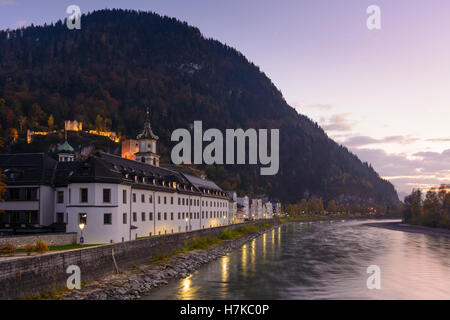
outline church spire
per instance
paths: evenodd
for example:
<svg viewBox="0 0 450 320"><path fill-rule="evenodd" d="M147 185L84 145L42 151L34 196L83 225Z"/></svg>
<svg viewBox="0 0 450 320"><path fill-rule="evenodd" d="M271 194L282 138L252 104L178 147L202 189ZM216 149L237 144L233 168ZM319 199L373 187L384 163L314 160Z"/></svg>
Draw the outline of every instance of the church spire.
<svg viewBox="0 0 450 320"><path fill-rule="evenodd" d="M139 152L136 153L136 160L141 162L146 163L157 166L159 166L159 156L156 151L156 143L159 137L154 134L151 127L150 118L150 114L148 106L146 109L146 119L144 123L144 127L142 132L136 136L139 141Z"/></svg>
<svg viewBox="0 0 450 320"><path fill-rule="evenodd" d="M146 119L144 123L144 128L143 130L137 137L138 140L147 139L157 140L160 138L154 134L151 127L150 118L150 114L148 106L147 108L146 115Z"/></svg>

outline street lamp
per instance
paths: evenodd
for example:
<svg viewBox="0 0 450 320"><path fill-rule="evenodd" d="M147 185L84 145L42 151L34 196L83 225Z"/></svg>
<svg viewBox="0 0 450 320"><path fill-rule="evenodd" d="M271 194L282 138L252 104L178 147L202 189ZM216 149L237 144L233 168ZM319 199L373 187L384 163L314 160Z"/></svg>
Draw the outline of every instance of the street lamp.
<svg viewBox="0 0 450 320"><path fill-rule="evenodd" d="M187 217L185 218L186 224L186 231L188 231L188 222L189 218Z"/></svg>
<svg viewBox="0 0 450 320"><path fill-rule="evenodd" d="M81 229L80 244L83 244L84 242L83 234L83 230L85 227L85 223L81 222L79 224L80 231Z"/></svg>

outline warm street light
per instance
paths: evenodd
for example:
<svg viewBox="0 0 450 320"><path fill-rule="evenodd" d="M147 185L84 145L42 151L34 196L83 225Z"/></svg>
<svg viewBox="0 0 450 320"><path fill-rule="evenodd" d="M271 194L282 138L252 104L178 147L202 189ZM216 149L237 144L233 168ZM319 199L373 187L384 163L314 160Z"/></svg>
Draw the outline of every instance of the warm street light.
<svg viewBox="0 0 450 320"><path fill-rule="evenodd" d="M80 240L80 244L83 244L84 242L83 234L83 230L85 227L85 223L81 222L80 224L79 222L79 227L81 231Z"/></svg>

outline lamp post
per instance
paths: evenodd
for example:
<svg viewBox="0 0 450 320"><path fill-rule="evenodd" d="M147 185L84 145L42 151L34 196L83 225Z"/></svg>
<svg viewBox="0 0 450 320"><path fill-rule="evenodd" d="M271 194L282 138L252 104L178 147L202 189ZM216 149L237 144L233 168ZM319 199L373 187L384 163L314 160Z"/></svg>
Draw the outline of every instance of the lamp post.
<svg viewBox="0 0 450 320"><path fill-rule="evenodd" d="M79 227L81 231L80 240L80 244L83 244L84 243L83 230L85 227L85 223L81 222L80 224L79 222Z"/></svg>
<svg viewBox="0 0 450 320"><path fill-rule="evenodd" d="M188 222L189 218L186 216L185 220L186 222L186 231L188 231Z"/></svg>

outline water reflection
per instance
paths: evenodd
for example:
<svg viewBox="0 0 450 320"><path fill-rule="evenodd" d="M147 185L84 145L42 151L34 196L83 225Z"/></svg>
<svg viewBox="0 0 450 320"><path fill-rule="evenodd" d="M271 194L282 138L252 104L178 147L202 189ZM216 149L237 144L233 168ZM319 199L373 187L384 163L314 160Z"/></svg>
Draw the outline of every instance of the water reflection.
<svg viewBox="0 0 450 320"><path fill-rule="evenodd" d="M244 244L241 249L242 254L241 265L242 275L244 278L244 280L247 276L247 244Z"/></svg>
<svg viewBox="0 0 450 320"><path fill-rule="evenodd" d="M334 223L290 223L271 230L218 260L206 265L186 279L173 281L169 285L155 290L149 299L318 299L450 299L450 238L436 237L364 226L362 222L351 221ZM374 264L381 267L381 290L368 290L366 284L368 275L366 271L368 266Z"/></svg>
<svg viewBox="0 0 450 320"><path fill-rule="evenodd" d="M266 247L267 237L267 233L264 233L262 237L263 237L263 259L265 262L266 258Z"/></svg>

